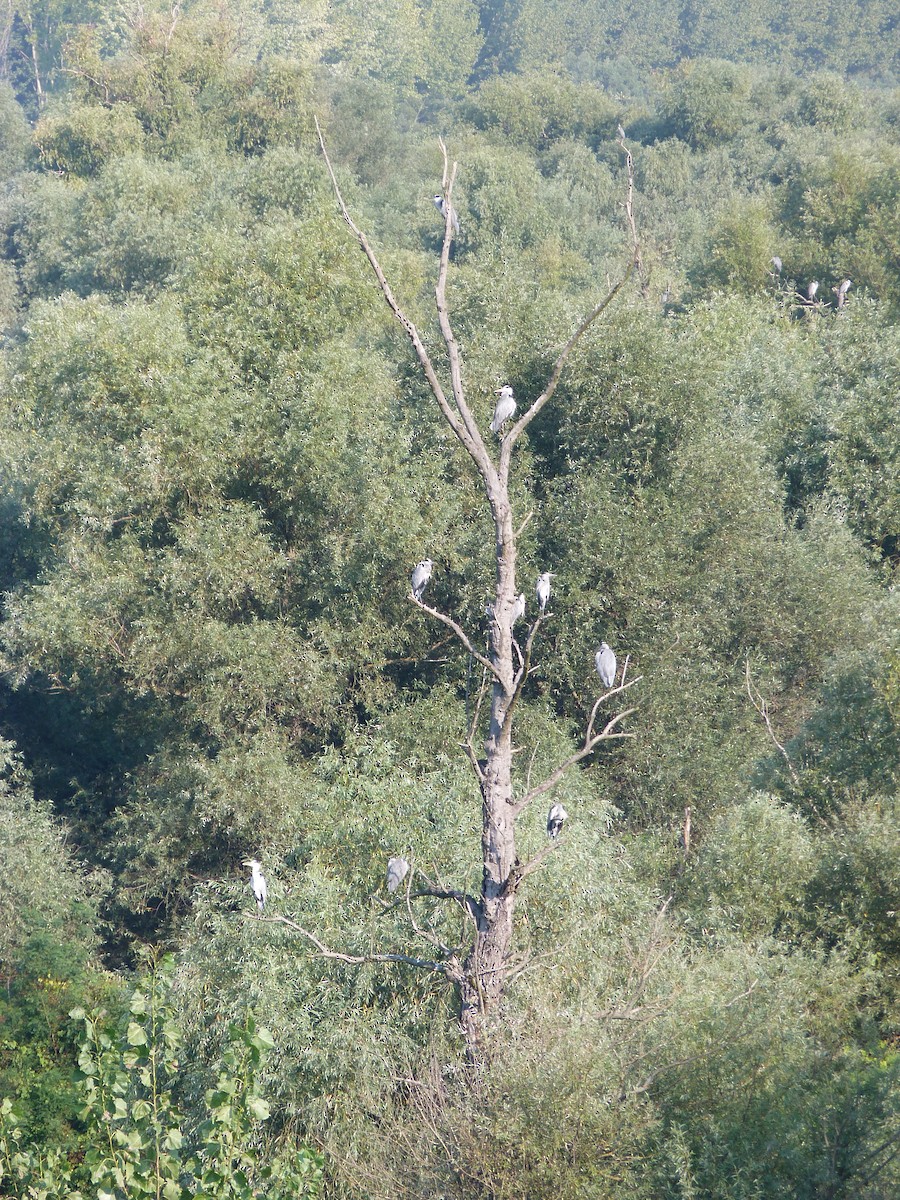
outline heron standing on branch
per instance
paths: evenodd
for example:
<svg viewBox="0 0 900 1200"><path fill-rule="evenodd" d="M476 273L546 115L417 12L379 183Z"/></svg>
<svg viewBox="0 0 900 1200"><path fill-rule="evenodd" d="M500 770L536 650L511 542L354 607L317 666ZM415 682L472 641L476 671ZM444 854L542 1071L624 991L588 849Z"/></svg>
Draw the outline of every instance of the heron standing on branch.
<svg viewBox="0 0 900 1200"><path fill-rule="evenodd" d="M446 201L442 194L438 194L433 197L433 201L443 219L446 219ZM450 212L450 219L453 232L458 236L460 232L460 224L455 210L451 205Z"/></svg>
<svg viewBox="0 0 900 1200"><path fill-rule="evenodd" d="M421 601L424 590L431 577L434 563L430 559L426 559L419 562L413 570L411 578L411 588L413 596L417 601Z"/></svg>
<svg viewBox="0 0 900 1200"><path fill-rule="evenodd" d="M513 417L517 407L511 385L505 385L497 390L498 399L496 403L494 414L490 426L491 432L498 433L505 422Z"/></svg>
<svg viewBox="0 0 900 1200"><path fill-rule="evenodd" d="M608 689L614 687L617 669L617 660L615 654L606 642L602 641L600 647L595 655L595 666L603 684Z"/></svg>
<svg viewBox="0 0 900 1200"><path fill-rule="evenodd" d="M394 856L388 859L386 880L388 892L392 894L396 892L402 883L409 870L409 863L403 856Z"/></svg>
<svg viewBox="0 0 900 1200"><path fill-rule="evenodd" d="M260 863L257 859L244 860L243 865L251 867L251 876L250 883L259 911L263 912L267 897L267 887L265 878L262 873Z"/></svg>
<svg viewBox="0 0 900 1200"><path fill-rule="evenodd" d="M545 611L551 594L551 580L555 575L548 571L539 575L536 586L536 596L542 615Z"/></svg>
<svg viewBox="0 0 900 1200"><path fill-rule="evenodd" d="M554 838L558 837L562 829L564 821L568 819L568 814L563 805L559 803L555 803L549 811L547 821L547 833L550 838Z"/></svg>

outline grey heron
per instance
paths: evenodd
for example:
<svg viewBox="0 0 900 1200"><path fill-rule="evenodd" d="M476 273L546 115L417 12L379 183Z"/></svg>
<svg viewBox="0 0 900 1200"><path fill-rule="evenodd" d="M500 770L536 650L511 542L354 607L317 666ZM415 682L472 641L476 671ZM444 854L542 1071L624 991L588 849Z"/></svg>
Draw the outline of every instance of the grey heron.
<svg viewBox="0 0 900 1200"><path fill-rule="evenodd" d="M845 305L848 291L851 286L851 279L844 279L837 288L832 289L836 293L838 309Z"/></svg>
<svg viewBox="0 0 900 1200"><path fill-rule="evenodd" d="M554 573L548 571L539 575L536 585L536 597L542 614L544 613L550 597L551 591L551 580L554 576Z"/></svg>
<svg viewBox="0 0 900 1200"><path fill-rule="evenodd" d="M559 803L554 803L550 809L547 818L547 833L550 838L557 838L562 829L563 824L568 818L568 814L563 805Z"/></svg>
<svg viewBox="0 0 900 1200"><path fill-rule="evenodd" d="M444 196L440 194L436 194L432 199L442 218L446 219L446 202ZM460 224L455 210L450 206L450 217L451 225L455 234L459 236L460 230Z"/></svg>
<svg viewBox="0 0 900 1200"><path fill-rule="evenodd" d="M495 392L498 396L493 417L490 426L492 432L498 433L505 422L513 417L516 411L516 403L511 385L505 385Z"/></svg>
<svg viewBox="0 0 900 1200"><path fill-rule="evenodd" d="M514 624L524 617L526 608L526 600L524 592L514 598L512 613L512 624Z"/></svg>
<svg viewBox="0 0 900 1200"><path fill-rule="evenodd" d="M595 666L603 684L607 688L612 688L615 682L617 667L616 655L605 641L602 641L598 650L595 655Z"/></svg>
<svg viewBox="0 0 900 1200"><path fill-rule="evenodd" d="M774 274L780 276L782 272L783 264L781 258L776 255L769 259L774 269Z"/></svg>
<svg viewBox="0 0 900 1200"><path fill-rule="evenodd" d="M417 601L421 601L424 590L431 576L434 564L431 559L426 559L419 562L413 570L411 578L411 587L413 596Z"/></svg>
<svg viewBox="0 0 900 1200"><path fill-rule="evenodd" d="M405 878L409 870L409 863L403 856L394 856L389 858L387 866L387 872L386 879L388 892L393 894L397 891Z"/></svg>
<svg viewBox="0 0 900 1200"><path fill-rule="evenodd" d="M617 136L619 140L624 141L626 137L625 129L620 122L617 126Z"/></svg>
<svg viewBox="0 0 900 1200"><path fill-rule="evenodd" d="M261 864L257 859L244 860L243 865L251 867L251 875L250 884L259 910L263 911L267 896L267 887L266 882L261 870Z"/></svg>
<svg viewBox="0 0 900 1200"><path fill-rule="evenodd" d="M812 280L807 287L807 299L811 302L813 302L819 287L819 282L816 280Z"/></svg>

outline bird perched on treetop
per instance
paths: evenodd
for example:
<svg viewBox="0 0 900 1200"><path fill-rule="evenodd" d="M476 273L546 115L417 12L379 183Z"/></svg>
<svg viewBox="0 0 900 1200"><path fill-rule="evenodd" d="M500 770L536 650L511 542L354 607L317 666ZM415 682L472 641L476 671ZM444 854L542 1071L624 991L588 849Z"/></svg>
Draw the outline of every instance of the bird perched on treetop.
<svg viewBox="0 0 900 1200"><path fill-rule="evenodd" d="M524 617L526 608L526 599L524 593L520 593L514 600L512 612L512 625Z"/></svg>
<svg viewBox="0 0 900 1200"><path fill-rule="evenodd" d="M251 875L250 884L254 894L259 910L263 911L267 896L267 887L265 879L261 871L261 865L259 861L254 859L244 861L243 865L251 867Z"/></svg>
<svg viewBox="0 0 900 1200"><path fill-rule="evenodd" d="M783 265L781 258L775 254L770 261L774 269L774 274L781 276Z"/></svg>
<svg viewBox="0 0 900 1200"><path fill-rule="evenodd" d="M442 194L438 194L433 197L434 203L442 217L446 219L446 201ZM460 224L455 210L451 205L450 212L450 217L451 225L455 234L459 236L460 230Z"/></svg>
<svg viewBox="0 0 900 1200"><path fill-rule="evenodd" d="M403 881L409 870L409 863L403 856L395 856L388 859L387 868L387 890L391 893L395 893Z"/></svg>
<svg viewBox="0 0 900 1200"><path fill-rule="evenodd" d="M556 838L561 831L563 824L568 818L568 814L564 807L559 803L555 803L549 810L547 821L547 833L549 837Z"/></svg>
<svg viewBox="0 0 900 1200"><path fill-rule="evenodd" d="M490 425L491 431L495 433L499 432L503 424L515 414L517 406L511 385L505 385L497 390L498 399L496 403L493 418Z"/></svg>
<svg viewBox="0 0 900 1200"><path fill-rule="evenodd" d="M605 641L602 641L600 647L595 655L595 661L596 669L604 686L609 689L614 686L617 668L616 655Z"/></svg>
<svg viewBox="0 0 900 1200"><path fill-rule="evenodd" d="M851 279L844 279L837 288L833 289L837 297L837 304L839 308L843 307L846 301L847 293L851 285Z"/></svg>
<svg viewBox="0 0 900 1200"><path fill-rule="evenodd" d="M816 280L812 280L807 287L807 297L810 302L814 300L820 283Z"/></svg>
<svg viewBox="0 0 900 1200"><path fill-rule="evenodd" d="M421 601L424 590L431 576L434 564L431 559L426 559L419 562L413 570L411 578L411 587L413 596L416 600Z"/></svg>
<svg viewBox="0 0 900 1200"><path fill-rule="evenodd" d="M554 573L548 571L539 575L536 586L536 594L541 613L544 613L551 594L551 585L550 580L554 577Z"/></svg>

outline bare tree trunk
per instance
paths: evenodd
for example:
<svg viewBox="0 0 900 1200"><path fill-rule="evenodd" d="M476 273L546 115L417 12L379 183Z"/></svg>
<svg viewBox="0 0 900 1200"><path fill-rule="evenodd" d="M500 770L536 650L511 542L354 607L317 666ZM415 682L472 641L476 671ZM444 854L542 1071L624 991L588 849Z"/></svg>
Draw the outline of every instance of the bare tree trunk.
<svg viewBox="0 0 900 1200"><path fill-rule="evenodd" d="M496 532L496 579L488 656L479 652L455 620L424 603L420 596L410 593L411 601L450 628L491 678L491 705L483 758L474 750L478 709L469 730L466 749L482 795L482 886L477 898L430 884L414 894L407 891L407 902L419 895L437 896L458 903L472 919L475 933L465 952L440 946L445 962L413 964L440 970L459 988L460 1021L469 1060L477 1063L485 1057L485 1017L499 1004L509 977L516 897L520 884L553 848L550 844L527 864L521 864L516 855L515 821L530 802L551 789L567 770L587 755L603 740L631 736L616 727L633 709L616 713L599 732L593 729L601 703L631 687L639 678L626 683L627 659L620 684L609 689L594 703L583 745L535 787L517 799L513 786L513 716L517 700L528 677L532 642L544 618L543 610L529 630L524 648L516 641L514 627L517 537L508 486L513 449L524 431L554 394L568 355L588 328L615 298L640 260L633 210L633 162L623 137L618 141L627 161L626 214L632 239L632 254L621 278L580 324L558 355L545 389L500 439L499 459L489 450L464 395L459 350L450 322L446 293L453 215L451 200L457 165L449 169L445 147L442 192L444 200L445 232L435 293L437 311L450 371L451 396L446 395L416 327L401 308L364 233L355 224L345 205L317 123L320 144L341 212L365 254L387 302L409 338L440 411L481 475ZM324 948L311 934L300 930L327 957L356 961ZM414 961L402 956L372 956L375 961Z"/></svg>

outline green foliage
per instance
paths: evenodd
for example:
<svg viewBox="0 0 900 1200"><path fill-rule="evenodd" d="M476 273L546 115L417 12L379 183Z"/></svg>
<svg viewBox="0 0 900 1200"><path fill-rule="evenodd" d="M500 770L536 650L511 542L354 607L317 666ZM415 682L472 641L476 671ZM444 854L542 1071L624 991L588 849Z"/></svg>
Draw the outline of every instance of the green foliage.
<svg viewBox="0 0 900 1200"><path fill-rule="evenodd" d="M270 1108L257 1087L257 1074L274 1043L271 1034L248 1016L241 1025L231 1025L217 1080L205 1095L206 1119L192 1132L173 1095L179 1069L179 1033L170 997L173 962L164 960L154 965L147 980L131 995L126 1024L115 1035L101 1013L75 1008L70 1016L84 1026L77 1076L83 1095L82 1118L86 1126L86 1149L78 1165L23 1143L16 1110L5 1100L0 1115L0 1179L6 1195L28 1197L65 1195L75 1200L90 1194L102 1198L151 1196L177 1200L195 1197L212 1200L318 1196L321 1167L316 1155L304 1150L282 1152L268 1145L258 1150L260 1124L270 1117Z"/></svg>
<svg viewBox="0 0 900 1200"><path fill-rule="evenodd" d="M3 375L0 429L1 717L33 774L11 759L0 800L5 879L0 1074L16 1101L2 1105L0 1192L18 1195L316 1195L322 1147L334 1195L681 1197L887 1200L897 1192L896 1138L898 653L893 584L898 560L897 99L870 80L892 69L897 45L891 5L508 2L283 3L151 4L127 26L110 7L53 3L12 9L6 66L35 123L33 143L12 92L1 97ZM463 228L452 249L447 296L476 418L486 427L496 387L509 380L522 406L541 392L559 349L626 260L619 119L633 151L644 271L568 361L558 391L515 450L512 491L519 538L518 581L532 611L533 577L554 570L553 617L542 626L517 714L517 791L570 755L597 694L592 652L605 637L641 679L623 733L553 789L571 814L563 839L517 893L514 978L493 1034L492 1061L472 1087L443 976L406 965L320 959L300 927L350 956L459 954L470 936L464 909L427 895L394 905L383 890L386 858L401 853L431 880L475 893L481 887L480 796L457 750L479 690L479 669L405 603L410 566L426 553L437 562L428 596L480 642L493 571L491 521L335 209L311 125L319 114L345 196L431 350L437 343L432 292L438 242L439 131L459 167L453 192ZM181 956L139 985L121 1029L95 1007L117 1008L116 980L94 966L98 937L120 970L140 941L162 939ZM261 922L237 865L252 853L264 859L271 899ZM522 863L547 846L542 803L518 819ZM64 1013L81 1008L83 1128L67 1073L75 1038ZM695 839L686 857L676 839L689 803ZM822 304L813 310L794 295L816 277ZM840 313L831 291L844 276L854 282Z"/></svg>

